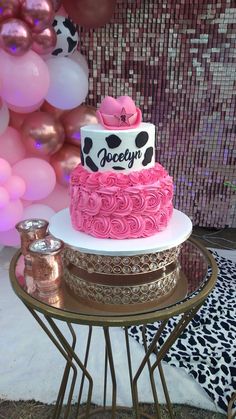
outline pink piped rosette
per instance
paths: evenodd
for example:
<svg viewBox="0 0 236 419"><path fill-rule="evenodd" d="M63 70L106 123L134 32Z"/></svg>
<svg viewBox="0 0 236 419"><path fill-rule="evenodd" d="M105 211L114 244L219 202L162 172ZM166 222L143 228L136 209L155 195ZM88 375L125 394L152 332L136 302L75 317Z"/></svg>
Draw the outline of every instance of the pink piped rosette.
<svg viewBox="0 0 236 419"><path fill-rule="evenodd" d="M154 167L127 173L110 171L106 172L89 172L81 164L72 172L70 183L70 212L73 228L98 238L124 239L148 237L166 228L173 212L173 182L166 170L157 162ZM127 96L122 96L116 99L106 96L97 113L100 123L108 130L132 129L138 127L142 119L141 111L135 105L131 98Z"/></svg>

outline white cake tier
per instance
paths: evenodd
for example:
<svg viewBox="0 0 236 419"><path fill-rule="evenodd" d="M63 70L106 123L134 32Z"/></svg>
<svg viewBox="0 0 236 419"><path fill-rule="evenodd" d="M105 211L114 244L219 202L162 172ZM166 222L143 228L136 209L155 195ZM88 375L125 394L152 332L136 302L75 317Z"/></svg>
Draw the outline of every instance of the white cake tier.
<svg viewBox="0 0 236 419"><path fill-rule="evenodd" d="M181 212L175 209L172 217L166 229L150 237L145 238L120 240L95 238L84 233L74 230L72 226L69 211L69 209L64 209L53 216L50 221L49 230L51 234L65 242L65 244L78 250L85 253L115 256L127 255L135 255L163 251L179 245L188 239L192 231L192 223L188 216Z"/></svg>
<svg viewBox="0 0 236 419"><path fill-rule="evenodd" d="M138 128L123 130L108 130L99 124L85 126L81 128L81 163L89 172L102 172L111 171L127 173L153 167L155 163L155 126L150 123L141 123Z"/></svg>

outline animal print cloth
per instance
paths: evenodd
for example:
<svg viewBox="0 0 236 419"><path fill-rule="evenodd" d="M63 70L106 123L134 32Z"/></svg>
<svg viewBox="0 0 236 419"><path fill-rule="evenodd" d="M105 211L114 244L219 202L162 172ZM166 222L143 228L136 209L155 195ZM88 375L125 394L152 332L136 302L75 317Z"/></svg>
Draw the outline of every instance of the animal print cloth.
<svg viewBox="0 0 236 419"><path fill-rule="evenodd" d="M181 336L170 349L163 360L173 366L184 369L186 373L191 375L202 387L216 404L226 412L232 394L236 391L236 264L229 260L219 256L216 252L212 252L216 260L219 270L216 286L203 305L184 331ZM169 333L174 327L179 316L170 319L158 343L162 345ZM159 326L158 322L146 326L146 340L149 345ZM139 343L143 343L142 334L142 326L134 326L129 328L129 334L136 339Z"/></svg>

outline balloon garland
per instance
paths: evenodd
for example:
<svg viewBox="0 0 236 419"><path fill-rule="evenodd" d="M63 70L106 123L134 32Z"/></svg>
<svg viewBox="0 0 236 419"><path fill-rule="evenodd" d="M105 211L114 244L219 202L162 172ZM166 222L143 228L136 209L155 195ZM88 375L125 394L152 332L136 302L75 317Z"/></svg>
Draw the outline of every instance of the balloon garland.
<svg viewBox="0 0 236 419"><path fill-rule="evenodd" d="M77 25L95 29L107 23L112 17L116 4L116 0L0 0L0 245L20 245L19 236L14 225L24 218L41 217L49 219L54 213L69 205L68 183L71 171L80 161L80 130L83 125L97 123L96 109L84 104L88 91L88 77L89 71L86 59L78 49L79 41Z"/></svg>

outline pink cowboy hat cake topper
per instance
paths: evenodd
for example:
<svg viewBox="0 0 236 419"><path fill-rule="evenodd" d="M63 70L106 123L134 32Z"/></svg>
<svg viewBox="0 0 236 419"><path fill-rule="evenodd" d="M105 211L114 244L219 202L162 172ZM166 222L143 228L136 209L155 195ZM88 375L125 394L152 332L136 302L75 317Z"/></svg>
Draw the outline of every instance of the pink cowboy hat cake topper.
<svg viewBox="0 0 236 419"><path fill-rule="evenodd" d="M128 96L121 96L116 99L110 96L106 96L103 100L97 113L98 118L100 123L107 129L114 130L125 130L134 128L138 127L142 120L142 116L141 109L137 108L133 100Z"/></svg>

